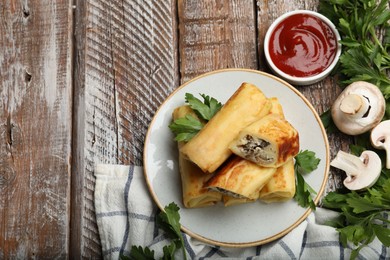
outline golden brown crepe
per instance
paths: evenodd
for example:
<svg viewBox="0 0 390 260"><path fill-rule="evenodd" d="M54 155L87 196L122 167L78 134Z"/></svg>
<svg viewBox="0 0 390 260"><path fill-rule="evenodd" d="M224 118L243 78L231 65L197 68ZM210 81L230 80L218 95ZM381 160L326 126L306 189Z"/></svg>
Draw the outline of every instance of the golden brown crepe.
<svg viewBox="0 0 390 260"><path fill-rule="evenodd" d="M212 178L208 181L206 186L211 190L217 191L234 198L241 198L253 200L257 200L259 192L262 188L272 177L276 170L276 168L264 167L258 165L254 163L236 156L231 156L228 160L221 168L216 171Z"/></svg>
<svg viewBox="0 0 390 260"><path fill-rule="evenodd" d="M279 167L292 158L299 152L299 136L297 130L286 120L281 115L275 114L268 114L268 115L253 123L241 131L236 139L231 143L230 147L231 151L241 157L254 162L259 165L266 167Z"/></svg>
<svg viewBox="0 0 390 260"><path fill-rule="evenodd" d="M204 173L213 173L232 153L229 148L229 145L241 130L250 124L258 120L268 113L272 105L261 90L254 85L247 83L243 83L233 95L229 99L221 109L203 128L200 132L181 148L181 152L190 160L200 167Z"/></svg>
<svg viewBox="0 0 390 260"><path fill-rule="evenodd" d="M280 202L289 200L294 197L295 193L295 179L294 164L294 160L290 158L290 160L278 168L276 172L271 179L261 190L259 194L259 200L269 203L274 202Z"/></svg>
<svg viewBox="0 0 390 260"><path fill-rule="evenodd" d="M204 184L208 181L211 176L203 173L199 167L198 167L190 161L186 160L179 150L179 159L178 157L180 176L181 177L182 189L183 203L185 207L190 208L204 207L213 205L222 200L222 194L217 192L211 191L204 187ZM176 108L173 112L173 120L184 117L189 114L195 117L197 117L193 110L188 106L183 106ZM185 144L182 142L178 142L178 146L179 148Z"/></svg>
<svg viewBox="0 0 390 260"><path fill-rule="evenodd" d="M269 114L277 114L284 118L284 114L282 106L279 101L277 97L273 97L269 98L270 101L272 106L269 112Z"/></svg>

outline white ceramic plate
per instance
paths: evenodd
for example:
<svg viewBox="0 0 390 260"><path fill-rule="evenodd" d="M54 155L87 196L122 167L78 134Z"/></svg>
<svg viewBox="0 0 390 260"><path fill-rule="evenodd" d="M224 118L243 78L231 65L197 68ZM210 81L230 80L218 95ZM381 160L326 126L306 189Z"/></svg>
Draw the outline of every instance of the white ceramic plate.
<svg viewBox="0 0 390 260"><path fill-rule="evenodd" d="M319 193L315 199L317 203L326 185L329 167L329 148L326 133L318 115L310 104L301 93L284 81L271 75L258 71L243 69L225 69L204 74L182 85L170 95L157 111L151 123L145 140L144 153L144 168L146 180L152 196L158 206L162 209L171 202L175 202L180 208L182 230L200 240L211 244L234 247L244 247L263 244L281 237L289 232L306 218L311 210L300 207L294 200L282 203L266 204L258 201L229 207L225 207L221 204L205 208L193 209L187 209L182 205L181 182L178 170L177 153L177 144L168 126L172 119L172 113L173 109L185 103L185 93L191 93L201 99L200 94L205 94L215 98L224 104L243 82L248 82L256 85L269 97L276 96L282 105L287 119L299 132L301 150L313 150L321 160L317 170L305 176L305 180Z"/></svg>

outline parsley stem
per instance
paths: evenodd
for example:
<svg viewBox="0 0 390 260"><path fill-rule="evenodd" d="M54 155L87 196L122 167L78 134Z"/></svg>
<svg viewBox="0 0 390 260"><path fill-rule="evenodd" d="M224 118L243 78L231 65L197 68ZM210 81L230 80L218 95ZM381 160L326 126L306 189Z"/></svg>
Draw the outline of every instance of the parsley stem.
<svg viewBox="0 0 390 260"><path fill-rule="evenodd" d="M182 245L182 251L184 260L187 260L187 257L185 248L183 239L181 238L182 243L183 247Z"/></svg>

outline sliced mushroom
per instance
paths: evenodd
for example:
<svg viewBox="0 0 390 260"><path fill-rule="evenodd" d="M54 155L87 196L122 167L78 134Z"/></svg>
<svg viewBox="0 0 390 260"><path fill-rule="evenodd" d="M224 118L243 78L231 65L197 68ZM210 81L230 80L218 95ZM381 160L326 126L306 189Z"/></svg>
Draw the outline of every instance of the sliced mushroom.
<svg viewBox="0 0 390 260"><path fill-rule="evenodd" d="M347 177L344 181L344 186L350 190L359 190L370 187L375 184L379 177L382 169L381 160L379 156L375 152L367 150L361 153L360 157L341 151L339 151L336 157L332 161L330 165L346 172Z"/></svg>
<svg viewBox="0 0 390 260"><path fill-rule="evenodd" d="M390 170L390 120L386 120L379 123L373 130L372 128L371 137L371 142L374 147L378 149L384 149L386 152L386 168Z"/></svg>
<svg viewBox="0 0 390 260"><path fill-rule="evenodd" d="M378 87L370 83L362 81L358 81L348 85L335 101L331 108L331 112L333 120L338 129L344 133L351 135L357 135L368 131L377 125L382 119L384 115L386 106L384 97Z"/></svg>

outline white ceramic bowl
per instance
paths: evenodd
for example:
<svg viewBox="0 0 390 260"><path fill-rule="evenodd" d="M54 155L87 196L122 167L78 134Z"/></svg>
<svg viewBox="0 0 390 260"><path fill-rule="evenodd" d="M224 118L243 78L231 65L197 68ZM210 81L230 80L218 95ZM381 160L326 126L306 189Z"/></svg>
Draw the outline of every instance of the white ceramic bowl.
<svg viewBox="0 0 390 260"><path fill-rule="evenodd" d="M264 49L266 60L270 68L274 73L287 81L292 84L297 85L309 85L320 81L329 75L337 63L339 59L341 52L340 36L334 24L326 17L316 12L308 10L296 10L284 14L275 20L271 25L267 31L264 42ZM334 35L337 40L336 47L336 52L333 61L321 72L317 74L308 76L297 76L289 75L287 71L283 71L276 66L274 62L271 58L270 51L270 40L272 34L279 24L287 18L291 16L297 14L311 15L318 18L328 25L332 31Z"/></svg>

